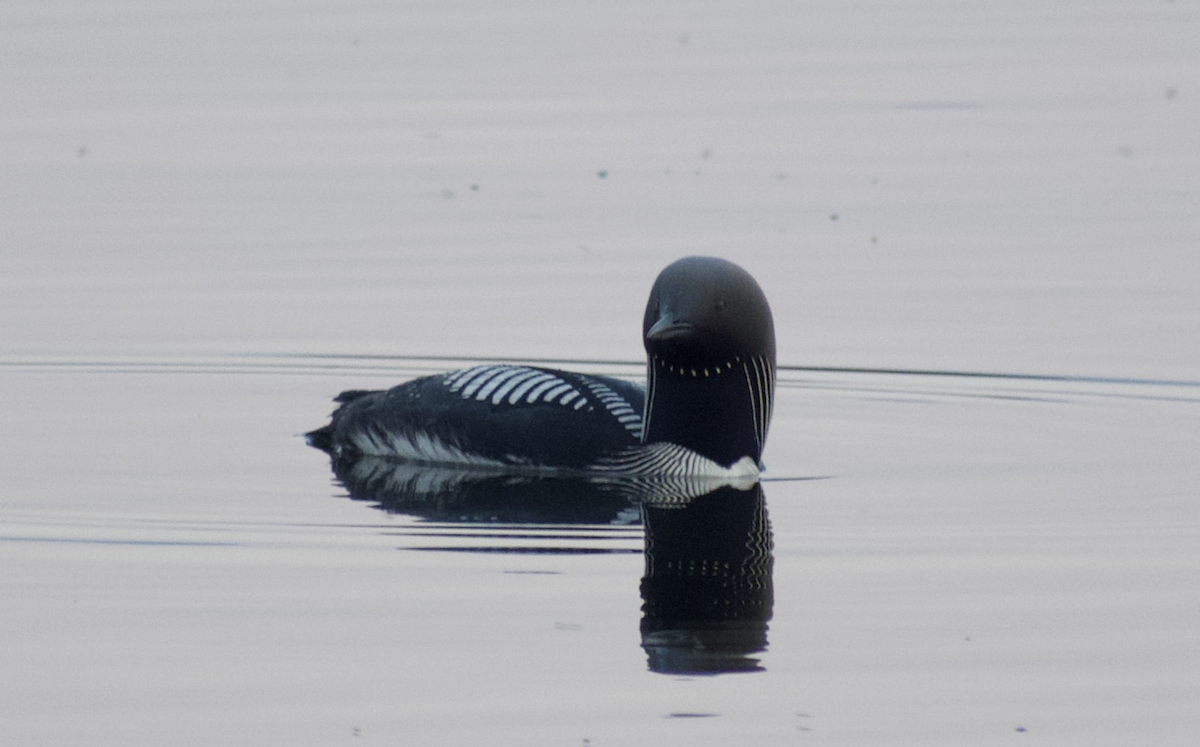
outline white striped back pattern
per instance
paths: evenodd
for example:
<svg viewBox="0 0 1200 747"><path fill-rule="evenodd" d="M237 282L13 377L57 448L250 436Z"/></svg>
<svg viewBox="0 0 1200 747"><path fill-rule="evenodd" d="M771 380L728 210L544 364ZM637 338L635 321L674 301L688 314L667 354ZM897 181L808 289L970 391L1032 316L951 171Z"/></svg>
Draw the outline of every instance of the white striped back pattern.
<svg viewBox="0 0 1200 747"><path fill-rule="evenodd" d="M489 401L494 405L505 403L516 406L521 403L532 404L540 402L555 404L578 411L593 406L588 396L572 383L551 372L522 366L506 365L481 365L447 373L443 380L450 391L459 393L465 400ZM642 431L642 415L623 397L602 381L584 376L582 380L586 388L599 404L634 436L640 438Z"/></svg>

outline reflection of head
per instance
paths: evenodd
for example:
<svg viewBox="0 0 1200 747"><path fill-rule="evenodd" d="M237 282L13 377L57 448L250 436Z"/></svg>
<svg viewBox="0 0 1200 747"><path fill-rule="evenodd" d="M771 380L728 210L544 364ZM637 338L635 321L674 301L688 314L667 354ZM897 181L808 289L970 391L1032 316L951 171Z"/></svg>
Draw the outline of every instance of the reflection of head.
<svg viewBox="0 0 1200 747"><path fill-rule="evenodd" d="M644 505L642 510L645 535L645 574L641 586L643 599L642 642L653 671L668 673L713 673L758 670L760 666L755 655L767 646L767 623L772 616L773 602L771 534L761 485L744 492L728 486L681 506Z"/></svg>

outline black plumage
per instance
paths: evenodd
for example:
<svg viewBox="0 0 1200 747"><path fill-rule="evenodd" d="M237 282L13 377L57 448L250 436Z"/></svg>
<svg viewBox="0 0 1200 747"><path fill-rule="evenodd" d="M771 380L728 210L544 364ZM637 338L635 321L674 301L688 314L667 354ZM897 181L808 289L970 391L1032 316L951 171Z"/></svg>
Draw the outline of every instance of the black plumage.
<svg viewBox="0 0 1200 747"><path fill-rule="evenodd" d="M407 461L519 471L687 474L710 467L725 468L743 460L759 463L771 414L775 375L775 348L772 316L762 291L750 275L735 264L718 258L688 257L664 268L652 288L644 319L643 336L648 358L647 388L618 379L529 366L480 366L421 378L382 392L343 392L330 424L307 435L311 444L340 459L363 455L388 457Z"/></svg>

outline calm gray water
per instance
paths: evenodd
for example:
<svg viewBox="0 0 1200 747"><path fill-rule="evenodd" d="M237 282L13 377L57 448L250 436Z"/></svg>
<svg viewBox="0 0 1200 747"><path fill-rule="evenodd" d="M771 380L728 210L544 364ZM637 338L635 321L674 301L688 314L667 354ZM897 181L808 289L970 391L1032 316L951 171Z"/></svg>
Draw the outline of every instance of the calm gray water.
<svg viewBox="0 0 1200 747"><path fill-rule="evenodd" d="M1200 15L1194 3L1063 0L1059 2L606 2L307 3L14 0L0 4L0 744L13 745L405 744L609 747L613 745L1194 745L1200 731L1200 184ZM647 554L638 503L569 486L460 486L447 476L374 473L400 494L355 500L300 434L323 423L338 391L383 386L469 361L534 359L633 378L641 376L640 315L661 267L688 253L727 256L758 277L774 309L782 373L761 493L647 511L653 548Z"/></svg>
<svg viewBox="0 0 1200 747"><path fill-rule="evenodd" d="M392 505L392 513L345 497L323 456L296 435L321 420L326 398L352 379L404 378L442 361L223 357L201 360L8 362L1 370L6 413L3 521L5 731L15 742L102 743L233 740L455 744L718 744L752 737L763 741L999 743L1023 734L1053 742L1118 743L1153 725L1163 742L1183 744L1196 727L1198 617L1194 448L1200 386L1179 384L799 371L784 371L763 492L774 544L765 630L766 650L714 657L648 652L642 630L646 562L637 511L618 506L599 517ZM505 506L521 503L519 487L507 489ZM591 370L633 373L632 366L593 366ZM699 674L705 668L751 670L734 674Z"/></svg>

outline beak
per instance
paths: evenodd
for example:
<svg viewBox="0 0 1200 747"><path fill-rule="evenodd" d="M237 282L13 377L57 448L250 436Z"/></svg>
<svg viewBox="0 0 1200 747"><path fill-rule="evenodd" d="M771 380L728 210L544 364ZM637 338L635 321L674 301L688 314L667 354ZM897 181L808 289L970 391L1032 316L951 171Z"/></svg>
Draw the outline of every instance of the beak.
<svg viewBox="0 0 1200 747"><path fill-rule="evenodd" d="M665 316L659 319L645 334L645 340L657 342L686 339L694 335L696 330L695 325L685 321L677 321Z"/></svg>

